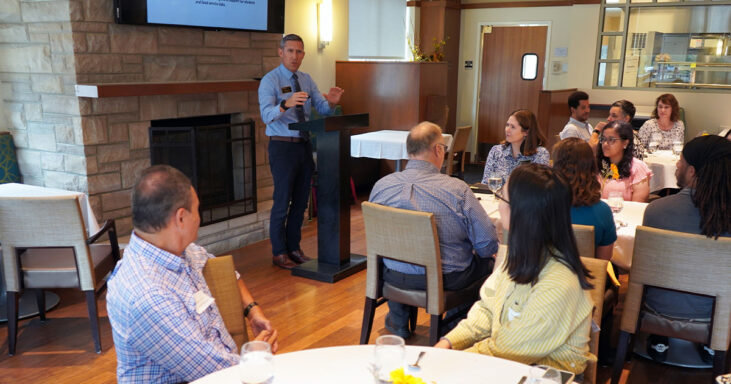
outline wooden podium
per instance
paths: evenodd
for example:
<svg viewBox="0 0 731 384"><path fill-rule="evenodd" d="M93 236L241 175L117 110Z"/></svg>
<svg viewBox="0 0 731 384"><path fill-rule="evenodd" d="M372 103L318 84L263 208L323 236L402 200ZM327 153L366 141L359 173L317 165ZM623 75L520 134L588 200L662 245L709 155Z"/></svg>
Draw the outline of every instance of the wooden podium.
<svg viewBox="0 0 731 384"><path fill-rule="evenodd" d="M366 268L366 256L350 254L350 170L349 166L350 156L350 129L369 126L369 114L360 114L333 116L301 123L291 123L288 129L311 132L316 137L317 147L318 194L317 199L318 209L317 228L318 252L317 259L300 265L292 269L292 275L325 282L333 283Z"/></svg>

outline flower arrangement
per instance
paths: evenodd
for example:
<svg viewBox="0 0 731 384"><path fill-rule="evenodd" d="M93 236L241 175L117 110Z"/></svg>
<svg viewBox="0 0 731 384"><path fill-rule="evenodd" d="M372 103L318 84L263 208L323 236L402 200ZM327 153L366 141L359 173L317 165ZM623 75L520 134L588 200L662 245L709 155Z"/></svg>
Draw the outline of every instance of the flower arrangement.
<svg viewBox="0 0 731 384"><path fill-rule="evenodd" d="M406 38L411 52L412 53L413 61L418 62L440 62L444 60L444 54L443 49L446 44L446 40L440 40L438 41L435 37L433 40L433 53L427 55L423 53L419 45L413 43L410 38Z"/></svg>
<svg viewBox="0 0 731 384"><path fill-rule="evenodd" d="M420 378L405 373L403 368L398 368L390 373L390 378L393 384L428 384ZM432 384L436 384L433 381Z"/></svg>

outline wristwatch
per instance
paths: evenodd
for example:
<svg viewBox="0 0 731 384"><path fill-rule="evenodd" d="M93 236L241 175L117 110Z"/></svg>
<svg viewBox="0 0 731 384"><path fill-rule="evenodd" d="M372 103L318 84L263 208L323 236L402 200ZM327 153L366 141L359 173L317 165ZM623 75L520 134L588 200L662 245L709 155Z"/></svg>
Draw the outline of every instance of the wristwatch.
<svg viewBox="0 0 731 384"><path fill-rule="evenodd" d="M282 100L280 104L280 107L284 110L286 111L288 108L286 105L286 100Z"/></svg>

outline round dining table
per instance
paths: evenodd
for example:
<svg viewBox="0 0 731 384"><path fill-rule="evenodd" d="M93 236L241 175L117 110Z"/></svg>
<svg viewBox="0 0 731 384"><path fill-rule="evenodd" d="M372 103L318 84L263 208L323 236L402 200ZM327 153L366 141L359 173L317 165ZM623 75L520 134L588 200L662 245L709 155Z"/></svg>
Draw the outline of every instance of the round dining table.
<svg viewBox="0 0 731 384"><path fill-rule="evenodd" d="M676 165L680 157L669 150L658 150L646 156L643 161L647 164L653 174L650 180L650 191L658 191L667 188L678 188L675 175Z"/></svg>
<svg viewBox="0 0 731 384"><path fill-rule="evenodd" d="M374 359L374 345L356 345L311 349L274 355L275 374L273 384L325 384L334 383L370 384L374 383L371 365ZM419 364L420 368L417 372L407 368L404 372L421 378L428 383L444 384L459 383L479 383L488 382L496 384L518 384L524 376L529 377L530 366L508 360L474 353L421 346L406 346L405 359L406 363L413 363L421 351L425 353ZM196 384L240 384L238 366L233 366L208 375L192 383Z"/></svg>

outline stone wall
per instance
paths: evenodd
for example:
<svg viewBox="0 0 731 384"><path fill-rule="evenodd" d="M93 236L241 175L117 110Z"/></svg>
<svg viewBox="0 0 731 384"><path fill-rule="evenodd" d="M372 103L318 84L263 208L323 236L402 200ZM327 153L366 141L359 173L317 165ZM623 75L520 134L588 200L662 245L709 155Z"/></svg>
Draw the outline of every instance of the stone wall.
<svg viewBox="0 0 731 384"><path fill-rule="evenodd" d="M130 190L140 170L149 165L148 129L150 120L228 113L236 114L237 119L253 118L257 127L257 179L258 213L201 228L199 242L210 247L213 252L222 252L268 237L268 213L271 206L272 183L266 156L264 126L260 119L256 92L239 92L106 98L76 98L74 84L129 83L248 79L263 75L278 64L277 45L280 36L275 34L223 31L207 31L202 29L124 25L114 24L112 0L69 0L49 1L1 0L0 5L0 79L11 132L15 138L22 173L26 183L88 192L97 220L115 218L120 233L127 234L131 231Z"/></svg>

